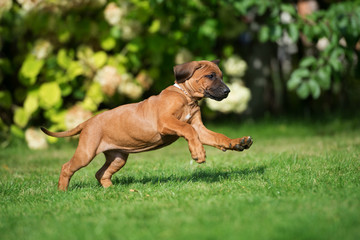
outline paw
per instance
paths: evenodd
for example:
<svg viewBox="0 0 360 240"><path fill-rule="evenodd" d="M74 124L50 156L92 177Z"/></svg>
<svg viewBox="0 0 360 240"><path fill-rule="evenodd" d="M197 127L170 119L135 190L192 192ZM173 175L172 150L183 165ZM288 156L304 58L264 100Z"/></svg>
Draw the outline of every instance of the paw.
<svg viewBox="0 0 360 240"><path fill-rule="evenodd" d="M206 162L206 154L204 149L197 151L196 154L192 154L192 158L198 163L201 164Z"/></svg>
<svg viewBox="0 0 360 240"><path fill-rule="evenodd" d="M189 148L191 155L192 159L196 161L196 162L200 164L200 163L204 163L206 160L206 153L204 148L200 141L194 141L190 142L189 140Z"/></svg>
<svg viewBox="0 0 360 240"><path fill-rule="evenodd" d="M241 138L233 139L230 144L229 147L231 150L239 151L243 151L245 149L249 149L253 142L253 139L249 136Z"/></svg>
<svg viewBox="0 0 360 240"><path fill-rule="evenodd" d="M201 154L196 156L192 156L192 157L197 163L201 164L206 162L206 160L205 151L202 155L202 152Z"/></svg>
<svg viewBox="0 0 360 240"><path fill-rule="evenodd" d="M198 160L194 160L199 164L201 164L206 162L206 160L204 159L196 159Z"/></svg>

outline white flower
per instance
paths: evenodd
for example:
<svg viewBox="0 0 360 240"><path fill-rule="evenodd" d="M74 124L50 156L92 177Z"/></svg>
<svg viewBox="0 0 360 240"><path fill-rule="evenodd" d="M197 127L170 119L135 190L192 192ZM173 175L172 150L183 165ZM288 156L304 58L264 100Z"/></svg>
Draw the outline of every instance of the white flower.
<svg viewBox="0 0 360 240"><path fill-rule="evenodd" d="M139 99L141 96L143 92L143 89L138 85L133 82L129 82L125 84L124 84L122 88L122 92L130 98L134 100Z"/></svg>
<svg viewBox="0 0 360 240"><path fill-rule="evenodd" d="M193 55L192 54L189 50L185 48L181 48L178 52L175 57L175 63L177 64L181 64L191 61L193 59Z"/></svg>
<svg viewBox="0 0 360 240"><path fill-rule="evenodd" d="M76 126L92 117L92 113L90 111L83 109L80 105L76 105L71 108L68 111L65 116L65 124L67 128L68 129L72 129L76 127Z"/></svg>
<svg viewBox="0 0 360 240"><path fill-rule="evenodd" d="M94 78L94 81L100 83L102 90L105 94L109 96L113 96L121 81L121 77L118 73L117 69L115 67L111 66L104 66L104 67L97 71L97 72Z"/></svg>
<svg viewBox="0 0 360 240"><path fill-rule="evenodd" d="M234 55L226 60L224 63L224 69L226 73L226 74L237 77L240 77L244 75L246 70L247 66L244 60L243 60L238 56Z"/></svg>
<svg viewBox="0 0 360 240"><path fill-rule="evenodd" d="M124 16L126 15L127 10L125 6L122 8L121 8L116 4L114 2L110 2L106 7L104 11L104 16L106 20L109 24L113 26L119 24Z"/></svg>
<svg viewBox="0 0 360 240"><path fill-rule="evenodd" d="M130 20L125 18L128 12L129 12L129 8L128 3L124 1L120 3L120 6L119 6L113 2L109 3L106 7L104 11L104 16L106 20L110 25L115 26L119 26L121 30L121 37L125 40L130 40L137 36L141 30L142 28L141 24L139 21L135 20Z"/></svg>
<svg viewBox="0 0 360 240"><path fill-rule="evenodd" d="M316 45L316 48L320 51L322 51L326 49L329 44L329 42L328 38L324 37L323 37L319 39Z"/></svg>
<svg viewBox="0 0 360 240"><path fill-rule="evenodd" d="M146 72L145 71L141 71L136 77L136 81L145 89L149 89L153 82L153 80L150 75Z"/></svg>
<svg viewBox="0 0 360 240"><path fill-rule="evenodd" d="M234 82L228 85L231 91L228 97L221 101L217 101L210 99L206 99L206 102L209 108L215 111L219 111L225 113L235 112L236 113L241 113L247 109L248 103L251 98L251 93L249 89L245 87L239 79L233 79Z"/></svg>
<svg viewBox="0 0 360 240"><path fill-rule="evenodd" d="M339 40L339 44L344 47L347 47L347 43L344 37L343 37Z"/></svg>
<svg viewBox="0 0 360 240"><path fill-rule="evenodd" d="M131 99L136 100L140 98L143 92L143 88L139 85L135 83L130 74L124 74L120 77L122 77L122 81L118 89L119 93L123 94L130 98Z"/></svg>
<svg viewBox="0 0 360 240"><path fill-rule="evenodd" d="M122 33L121 35L122 39L126 40L130 40L137 36L141 31L142 28L141 23L135 20L123 20L120 26Z"/></svg>
<svg viewBox="0 0 360 240"><path fill-rule="evenodd" d="M36 41L34 46L32 50L32 54L36 56L39 59L45 59L52 51L53 47L51 43L47 40L43 39L40 39Z"/></svg>
<svg viewBox="0 0 360 240"><path fill-rule="evenodd" d="M32 127L29 127L25 132L25 137L27 144L30 149L44 149L48 147L45 134L44 134L39 130Z"/></svg>
<svg viewBox="0 0 360 240"><path fill-rule="evenodd" d="M285 12L281 12L280 17L280 19L281 23L286 24L288 24L292 22L292 18L290 14L289 13L284 11Z"/></svg>

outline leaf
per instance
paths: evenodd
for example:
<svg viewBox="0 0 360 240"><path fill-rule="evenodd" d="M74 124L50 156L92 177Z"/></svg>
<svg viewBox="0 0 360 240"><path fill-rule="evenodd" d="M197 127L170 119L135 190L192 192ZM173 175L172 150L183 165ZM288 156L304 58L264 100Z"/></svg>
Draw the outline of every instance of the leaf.
<svg viewBox="0 0 360 240"><path fill-rule="evenodd" d="M104 95L102 91L101 86L98 82L93 82L90 86L86 93L86 96L83 102L81 103L83 108L87 110L94 111L96 111L97 110L99 105L104 99Z"/></svg>
<svg viewBox="0 0 360 240"><path fill-rule="evenodd" d="M71 61L71 62L67 68L67 74L70 79L74 79L78 76L82 74L83 74L84 71L79 61Z"/></svg>
<svg viewBox="0 0 360 240"><path fill-rule="evenodd" d="M285 12L287 12L293 16L296 16L297 14L295 9L293 5L291 4L281 4L280 7L281 10Z"/></svg>
<svg viewBox="0 0 360 240"><path fill-rule="evenodd" d="M247 11L247 7L244 3L239 1L235 1L234 5L233 5L235 9L241 13L241 15L245 15Z"/></svg>
<svg viewBox="0 0 360 240"><path fill-rule="evenodd" d="M272 25L270 29L270 37L272 41L275 41L279 39L282 35L282 29L280 25Z"/></svg>
<svg viewBox="0 0 360 240"><path fill-rule="evenodd" d="M111 28L110 33L110 34L113 38L118 39L121 37L121 31L119 27L117 26L115 26Z"/></svg>
<svg viewBox="0 0 360 240"><path fill-rule="evenodd" d="M232 45L228 45L224 47L223 49L223 53L228 59L232 54L233 56L234 51L234 47Z"/></svg>
<svg viewBox="0 0 360 240"><path fill-rule="evenodd" d="M81 101L81 107L86 110L92 111L93 112L97 110L98 108L98 104L95 103L91 98L87 96L83 101L82 103Z"/></svg>
<svg viewBox="0 0 360 240"><path fill-rule="evenodd" d="M329 66L325 66L321 68L317 71L317 73L316 78L317 76L317 81L322 89L326 90L330 89L331 83L331 68Z"/></svg>
<svg viewBox="0 0 360 240"><path fill-rule="evenodd" d="M49 82L41 85L39 89L39 104L42 108L47 109L49 109L55 106L60 103L61 103L61 90L57 82Z"/></svg>
<svg viewBox="0 0 360 240"><path fill-rule="evenodd" d="M264 1L266 2L262 2L262 4L259 4L257 7L257 14L260 16L264 15L268 7L268 4L265 4L268 2Z"/></svg>
<svg viewBox="0 0 360 240"><path fill-rule="evenodd" d="M108 51L113 49L116 45L116 41L113 37L109 36L101 40L101 46L104 50Z"/></svg>
<svg viewBox="0 0 360 240"><path fill-rule="evenodd" d="M292 77L306 78L310 76L310 73L308 69L304 68L299 68L293 72L291 76Z"/></svg>
<svg viewBox="0 0 360 240"><path fill-rule="evenodd" d="M315 57L311 56L310 57L306 57L301 60L300 67L301 67L305 68L310 66L317 62L317 59Z"/></svg>
<svg viewBox="0 0 360 240"><path fill-rule="evenodd" d="M338 26L341 28L346 28L349 24L349 18L347 16L343 16L339 22L338 20Z"/></svg>
<svg viewBox="0 0 360 240"><path fill-rule="evenodd" d="M96 82L93 82L87 91L86 96L91 98L96 104L100 104L103 101L104 97L100 84Z"/></svg>
<svg viewBox="0 0 360 240"><path fill-rule="evenodd" d="M106 63L107 59L107 55L104 51L101 51L97 52L93 55L94 63L96 67L97 68L99 69L100 68Z"/></svg>
<svg viewBox="0 0 360 240"><path fill-rule="evenodd" d="M59 66L65 69L67 69L72 60L71 58L67 56L67 54L66 49L60 49L57 54L57 62Z"/></svg>
<svg viewBox="0 0 360 240"><path fill-rule="evenodd" d="M211 39L215 39L217 36L217 29L218 21L215 19L207 19L200 27L198 31L199 31L200 34L207 37Z"/></svg>
<svg viewBox="0 0 360 240"><path fill-rule="evenodd" d="M331 53L329 59L329 63L335 71L341 71L343 67L341 61L339 60L341 55L345 53L344 52L343 49L339 48L335 48Z"/></svg>
<svg viewBox="0 0 360 240"><path fill-rule="evenodd" d="M36 94L33 94L29 93L26 98L24 102L24 108L27 113L31 114L35 112L39 107L39 105L38 98Z"/></svg>
<svg viewBox="0 0 360 240"><path fill-rule="evenodd" d="M296 24L292 23L293 24L289 24L289 28L288 31L289 35L293 42L297 42L299 37L299 32L298 28Z"/></svg>
<svg viewBox="0 0 360 240"><path fill-rule="evenodd" d="M15 136L20 138L24 138L25 137L24 132L24 131L17 126L13 124L12 126L11 124L10 130L11 134Z"/></svg>
<svg viewBox="0 0 360 240"><path fill-rule="evenodd" d="M67 111L65 110L61 110L59 111L54 109L50 109L45 112L45 114L46 118L50 120L52 123L61 124L65 124L65 118Z"/></svg>
<svg viewBox="0 0 360 240"><path fill-rule="evenodd" d="M131 42L127 44L126 47L129 52L138 52L140 48L140 46L135 42Z"/></svg>
<svg viewBox="0 0 360 240"><path fill-rule="evenodd" d="M11 63L9 59L5 58L0 58L0 68L4 73L8 74L12 74L13 72L13 68Z"/></svg>
<svg viewBox="0 0 360 240"><path fill-rule="evenodd" d="M61 71L56 71L52 77L50 78L53 79L58 83L61 84L69 84L67 83L71 80L67 74L60 70Z"/></svg>
<svg viewBox="0 0 360 240"><path fill-rule="evenodd" d="M259 32L259 41L261 42L265 42L269 40L270 32L270 30L268 26L265 26L261 27L261 28Z"/></svg>
<svg viewBox="0 0 360 240"><path fill-rule="evenodd" d="M288 90L293 90L297 88L302 81L300 77L294 76L296 77L291 77L289 81L287 82L287 86Z"/></svg>
<svg viewBox="0 0 360 240"><path fill-rule="evenodd" d="M314 36L318 36L322 35L322 28L319 26L315 24L316 25L312 25L311 29L312 27L312 31L314 35Z"/></svg>
<svg viewBox="0 0 360 240"><path fill-rule="evenodd" d="M298 96L302 99L306 99L309 95L310 94L310 90L307 82L305 81L303 81L300 86L297 90L297 92L296 90Z"/></svg>
<svg viewBox="0 0 360 240"><path fill-rule="evenodd" d="M26 126L30 118L30 114L23 108L17 108L15 111L13 119L15 124L20 127L23 128Z"/></svg>
<svg viewBox="0 0 360 240"><path fill-rule="evenodd" d="M155 33L159 31L161 26L161 23L159 19L154 19L151 25L152 26L150 26L148 31L151 33Z"/></svg>
<svg viewBox="0 0 360 240"><path fill-rule="evenodd" d="M321 92L319 84L313 79L311 79L308 81L308 85L310 89L312 96L314 99L318 99L320 95Z"/></svg>
<svg viewBox="0 0 360 240"><path fill-rule="evenodd" d="M33 85L36 81L36 79L42 68L44 64L44 60L40 59L36 59L35 56L34 56L30 54L25 60L22 65L20 71L20 81L25 85Z"/></svg>
<svg viewBox="0 0 360 240"><path fill-rule="evenodd" d="M0 91L0 106L6 109L9 109L11 107L12 101L11 95L9 91L5 90L4 91Z"/></svg>
<svg viewBox="0 0 360 240"><path fill-rule="evenodd" d="M73 90L73 88L70 84L66 83L59 83L58 81L61 90L61 94L63 97L67 96L71 94Z"/></svg>
<svg viewBox="0 0 360 240"><path fill-rule="evenodd" d="M336 71L338 72L339 71L342 69L342 65L338 58L337 57L333 57L329 59L329 63L332 68Z"/></svg>
<svg viewBox="0 0 360 240"><path fill-rule="evenodd" d="M66 29L67 30L61 31L59 31L58 35L58 39L60 43L65 43L69 41L67 40L69 40L71 36L71 32L70 31Z"/></svg>

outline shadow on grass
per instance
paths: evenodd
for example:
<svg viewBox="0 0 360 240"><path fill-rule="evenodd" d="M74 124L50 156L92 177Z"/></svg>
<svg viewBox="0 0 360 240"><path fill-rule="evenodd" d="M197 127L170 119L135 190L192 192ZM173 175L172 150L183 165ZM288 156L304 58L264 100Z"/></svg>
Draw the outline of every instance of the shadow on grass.
<svg viewBox="0 0 360 240"><path fill-rule="evenodd" d="M122 185L124 186L137 183L146 184L155 184L171 182L205 182L210 183L217 182L229 179L250 179L263 174L265 171L266 166L257 166L259 167L240 169L234 168L225 170L213 169L207 169L197 170L184 175L177 175L173 174L169 175L159 174L151 176L140 176L136 177L132 176L124 176L114 177L112 181L114 185ZM93 183L90 183L90 180L85 182L76 182L70 183L69 190L81 189L90 187L94 187ZM101 187L100 184L97 186Z"/></svg>
<svg viewBox="0 0 360 240"><path fill-rule="evenodd" d="M258 166L260 167L253 168L239 169L221 170L211 169L201 170L185 175L178 175L172 174L167 176L161 175L147 176L139 177L129 176L114 178L112 181L114 185L127 185L135 183L140 183L145 184L149 183L154 184L170 182L207 182L209 183L216 182L228 179L247 178L264 173L265 169L265 166Z"/></svg>

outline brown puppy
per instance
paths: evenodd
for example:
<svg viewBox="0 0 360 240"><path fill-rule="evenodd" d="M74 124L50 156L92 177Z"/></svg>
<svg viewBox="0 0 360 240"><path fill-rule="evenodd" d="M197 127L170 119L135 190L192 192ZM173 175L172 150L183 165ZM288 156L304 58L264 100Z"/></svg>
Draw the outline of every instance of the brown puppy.
<svg viewBox="0 0 360 240"><path fill-rule="evenodd" d="M81 168L87 166L96 155L103 152L106 158L106 162L96 174L97 179L104 188L112 185L111 177L125 165L129 154L156 149L169 145L180 137L184 137L187 141L192 158L199 163L205 162L205 152L203 144L213 146L224 151L229 150L241 151L250 147L252 143L251 137L231 139L221 134L206 129L202 122L198 101L205 96L219 101L227 97L230 91L222 80L222 73L217 65L219 61L194 61L175 66L174 71L176 80L175 84L164 89L159 95L151 97L141 102L121 106L97 115L86 121L69 131L54 133L42 128L43 133L56 137L65 137L80 134L78 146L72 159L63 165L58 184L58 190L66 190L73 174Z"/></svg>

